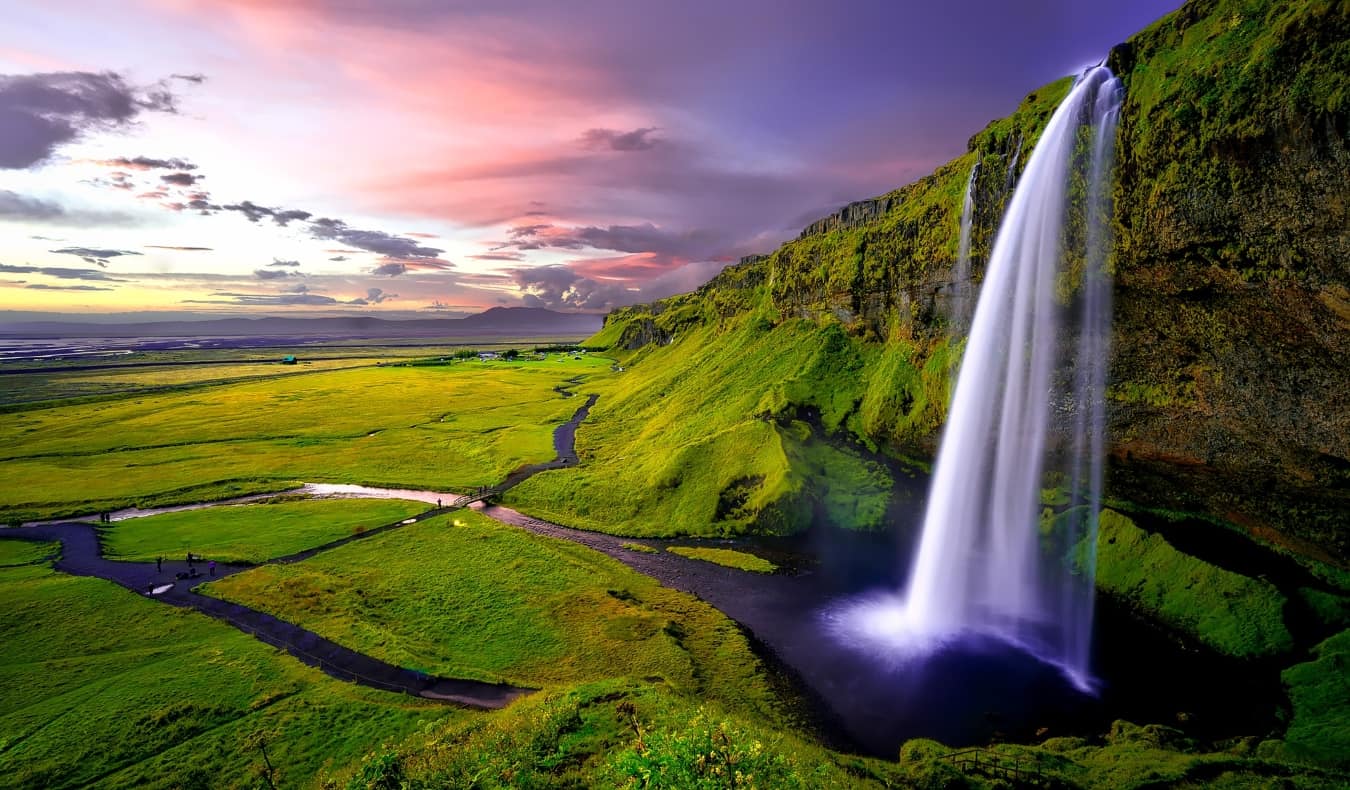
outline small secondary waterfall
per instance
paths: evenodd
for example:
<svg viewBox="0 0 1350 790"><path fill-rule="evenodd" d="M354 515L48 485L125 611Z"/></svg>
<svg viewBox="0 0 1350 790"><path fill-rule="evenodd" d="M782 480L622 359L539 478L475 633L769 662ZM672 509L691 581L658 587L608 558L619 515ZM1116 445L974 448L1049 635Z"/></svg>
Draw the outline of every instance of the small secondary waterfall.
<svg viewBox="0 0 1350 790"><path fill-rule="evenodd" d="M1011 190L1018 163L1019 163L1022 149L1023 138L1019 135L1017 139L1015 150L1010 160L1005 173L1005 180L1003 190L1004 196Z"/></svg>
<svg viewBox="0 0 1350 790"><path fill-rule="evenodd" d="M1048 122L1009 201L988 261L933 474L918 550L903 595L874 596L825 615L837 636L900 660L966 634L991 636L1016 645L1059 667L1078 688L1091 691L1090 656L1097 526L1104 458L1104 393L1112 289L1106 260L1110 242L1109 181L1122 86L1108 69L1099 65L1083 73ZM1042 491L1048 484L1067 489L1069 507L1052 518L1042 515Z"/></svg>
<svg viewBox="0 0 1350 790"><path fill-rule="evenodd" d="M952 292L950 314L953 333L964 333L968 325L972 290L970 252L973 218L975 188L982 161L978 158L970 173L966 186L960 223L958 254L952 277Z"/></svg>
<svg viewBox="0 0 1350 790"><path fill-rule="evenodd" d="M1108 232L1107 186L1121 88L1109 69L1098 67L1085 72L1052 116L1012 197L991 254L937 460L919 548L906 596L906 621L919 634L939 635L970 631L989 632L1019 643L1064 668L1080 685L1088 684L1094 561L1076 556L1075 548L1090 538L1086 551L1093 552L1102 472L1106 338L1109 331L1110 287L1105 266ZM1073 417L1065 461L1079 516L1056 521L1043 541L1039 515L1052 429L1052 407L1068 397ZM1064 287L1072 287L1081 316L1074 322L1056 298ZM1072 383L1066 396L1055 391L1067 346Z"/></svg>

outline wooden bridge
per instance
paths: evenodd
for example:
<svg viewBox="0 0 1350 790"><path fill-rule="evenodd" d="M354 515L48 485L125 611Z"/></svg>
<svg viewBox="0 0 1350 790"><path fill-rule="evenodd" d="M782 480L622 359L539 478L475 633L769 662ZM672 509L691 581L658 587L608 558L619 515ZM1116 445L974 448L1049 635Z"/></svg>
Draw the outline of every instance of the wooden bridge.
<svg viewBox="0 0 1350 790"><path fill-rule="evenodd" d="M498 485L493 487L482 487L473 493L460 496L454 499L447 505L447 509L458 509L467 507L476 502L484 502L501 493L504 489Z"/></svg>
<svg viewBox="0 0 1350 790"><path fill-rule="evenodd" d="M947 754L942 758L965 774L976 774L992 779L1002 780L1016 787L1047 787L1053 784L1050 777L1046 776L1035 761L1029 758L1024 761L1021 757L1004 755L986 748L975 747Z"/></svg>

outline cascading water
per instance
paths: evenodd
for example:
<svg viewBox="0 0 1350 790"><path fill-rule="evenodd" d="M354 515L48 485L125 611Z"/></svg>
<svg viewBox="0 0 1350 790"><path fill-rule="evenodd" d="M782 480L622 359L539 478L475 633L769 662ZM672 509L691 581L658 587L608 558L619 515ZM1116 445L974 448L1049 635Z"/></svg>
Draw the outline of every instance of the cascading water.
<svg viewBox="0 0 1350 790"><path fill-rule="evenodd" d="M1019 134L1014 152L1005 173L1005 180L1002 194L1006 195L1012 188L1017 166L1020 160L1022 149L1023 138Z"/></svg>
<svg viewBox="0 0 1350 790"><path fill-rule="evenodd" d="M972 289L970 255L975 188L982 161L978 158L968 177L961 215L957 261L953 271L950 315L953 333L964 333L968 325Z"/></svg>
<svg viewBox="0 0 1350 790"><path fill-rule="evenodd" d="M922 650L965 634L991 635L1017 645L1060 667L1081 690L1092 688L1089 666L1096 531L1104 448L1104 389L1111 288L1105 260L1109 242L1109 179L1121 87L1108 68L1098 66L1081 76L1049 121L1009 203L990 256L932 478L920 543L904 596L887 600L873 599L832 617L836 629L900 652ZM1062 472L1074 505L1049 524L1041 525L1042 489L1050 472Z"/></svg>

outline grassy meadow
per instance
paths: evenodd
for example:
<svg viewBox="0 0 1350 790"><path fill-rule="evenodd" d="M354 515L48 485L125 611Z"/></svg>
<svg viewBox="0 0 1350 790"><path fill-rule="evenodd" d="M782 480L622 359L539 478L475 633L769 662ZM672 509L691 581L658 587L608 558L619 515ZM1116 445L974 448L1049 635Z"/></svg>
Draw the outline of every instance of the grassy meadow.
<svg viewBox="0 0 1350 790"><path fill-rule="evenodd" d="M63 575L42 564L0 568L0 714L0 788L161 788L262 786L264 761L258 743L265 743L278 787L306 786L324 768L349 764L386 740L407 736L429 723L466 715L453 708L355 686L331 678L223 623L147 600L107 581ZM0 549L8 559L15 545L37 550L35 544L0 540Z"/></svg>
<svg viewBox="0 0 1350 790"><path fill-rule="evenodd" d="M59 544L55 543L20 541L0 541L0 568L4 568L27 565L37 563L59 552Z"/></svg>
<svg viewBox="0 0 1350 790"><path fill-rule="evenodd" d="M264 566L206 585L205 593L259 609L389 663L433 674L543 687L621 677L656 679L683 693L768 704L769 692L758 661L735 625L713 607L666 588L610 558L567 541L543 537L492 520L473 511L460 511L327 551L297 564Z"/></svg>
<svg viewBox="0 0 1350 790"><path fill-rule="evenodd" d="M554 391L568 379L608 372L608 360L554 356L545 361L473 362L424 366L386 366L319 372L12 412L0 426L0 457L9 483L0 492L0 521L12 522L141 504L189 501L286 488L298 481L354 483L454 490L494 484L519 465L553 458L552 430L573 414L578 404Z"/></svg>
<svg viewBox="0 0 1350 790"><path fill-rule="evenodd" d="M771 562L748 552L729 549L701 547L671 546L666 551L685 557L752 572L763 573L773 573L778 567Z"/></svg>
<svg viewBox="0 0 1350 790"><path fill-rule="evenodd" d="M105 556L122 561L152 561L161 556L177 560L188 551L217 561L257 563L298 552L377 527L383 526L426 511L429 506L421 502L375 499L283 499L122 520L101 530Z"/></svg>
<svg viewBox="0 0 1350 790"><path fill-rule="evenodd" d="M576 439L581 467L539 474L506 494L507 501L538 516L571 525L634 536L733 535L750 532L786 534L804 529L818 513L841 527L879 529L892 493L890 473L851 442L860 440L864 421L917 424L940 420L946 408L947 364L917 363L903 346L864 346L838 327L791 320L769 330L756 316L740 316L725 326L691 326L677 343L617 353L625 370L587 385L601 396Z"/></svg>

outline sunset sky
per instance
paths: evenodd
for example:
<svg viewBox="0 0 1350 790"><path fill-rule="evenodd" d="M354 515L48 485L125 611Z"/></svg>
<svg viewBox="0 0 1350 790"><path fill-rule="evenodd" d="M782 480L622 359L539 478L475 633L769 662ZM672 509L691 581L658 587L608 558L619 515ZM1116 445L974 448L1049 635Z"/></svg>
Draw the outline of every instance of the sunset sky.
<svg viewBox="0 0 1350 790"><path fill-rule="evenodd" d="M1178 5L1178 0L1136 0L1127 3L726 0L669 2L353 0L8 0L0 33L0 311L136 312L293 315L368 312L395 318L473 312L500 304L596 311L692 289L743 254L767 251L840 205L903 185L964 150L969 136L1038 86L1100 60L1110 47Z"/></svg>

